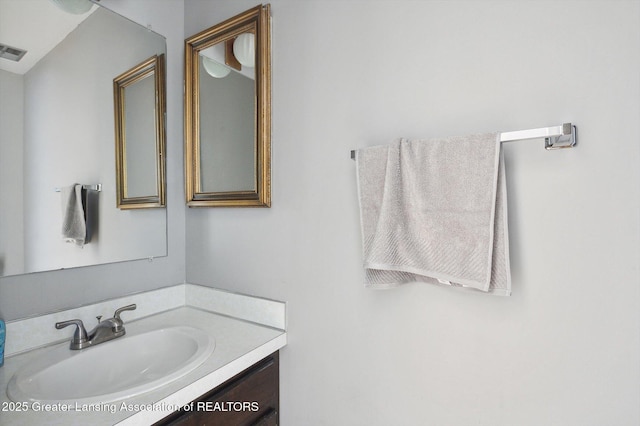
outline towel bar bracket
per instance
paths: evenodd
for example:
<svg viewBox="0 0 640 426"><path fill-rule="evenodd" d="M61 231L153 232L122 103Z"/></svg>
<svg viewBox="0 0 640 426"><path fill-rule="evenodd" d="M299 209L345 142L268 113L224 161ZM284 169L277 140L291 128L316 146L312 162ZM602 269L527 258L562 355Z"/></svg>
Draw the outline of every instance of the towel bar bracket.
<svg viewBox="0 0 640 426"><path fill-rule="evenodd" d="M550 150L561 149L566 148L570 148L576 145L576 126L574 126L570 123L564 123L563 126L563 135L551 136L545 138L545 149Z"/></svg>

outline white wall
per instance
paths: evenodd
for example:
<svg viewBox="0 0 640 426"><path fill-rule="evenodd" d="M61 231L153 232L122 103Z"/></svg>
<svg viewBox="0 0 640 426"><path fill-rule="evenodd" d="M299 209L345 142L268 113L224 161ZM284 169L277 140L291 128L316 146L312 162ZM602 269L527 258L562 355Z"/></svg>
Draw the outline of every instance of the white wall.
<svg viewBox="0 0 640 426"><path fill-rule="evenodd" d="M0 126L0 197L5 200L12 200L12 202L0 204L0 215L3 219L0 223L0 275L17 273L24 269L24 250L23 185L22 165L23 157L23 137L24 103L23 99L24 87L23 76L0 70L0 117L3 117Z"/></svg>
<svg viewBox="0 0 640 426"><path fill-rule="evenodd" d="M288 301L289 344L281 353L282 425L532 425L636 425L640 423L640 240L639 236L640 86L640 1L370 1L272 0L273 30L273 205L271 209L190 209L187 214L187 281ZM350 149L389 142L394 137L430 137L556 125L569 120L578 126L578 148L546 153L540 140L506 145L514 295L502 298L419 284L388 291L364 290L354 164L349 158ZM185 37L255 5L254 1L185 0Z"/></svg>
<svg viewBox="0 0 640 426"><path fill-rule="evenodd" d="M150 25L154 31L167 37L167 117L171 117L167 124L167 211L168 257L157 258L152 262L145 260L66 270L0 278L0 317L9 320L90 303L97 301L184 282L185 270L185 240L184 225L185 215L183 181L182 114L183 95L181 82L183 78L183 13L184 9L182 0L137 0L133 2L123 2L116 0L102 0L101 4L145 26ZM110 110L104 121L112 123L114 113ZM108 158L113 159L113 147ZM111 40L103 40L107 45ZM166 232L162 228L156 232Z"/></svg>

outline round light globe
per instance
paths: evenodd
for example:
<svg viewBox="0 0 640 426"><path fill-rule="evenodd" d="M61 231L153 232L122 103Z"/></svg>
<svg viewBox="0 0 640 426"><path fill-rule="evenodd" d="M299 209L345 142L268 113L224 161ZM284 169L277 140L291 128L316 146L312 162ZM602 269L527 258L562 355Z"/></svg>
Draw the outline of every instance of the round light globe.
<svg viewBox="0 0 640 426"><path fill-rule="evenodd" d="M208 74L215 78L224 78L230 73L231 69L223 65L216 61L205 56L202 56L203 66Z"/></svg>
<svg viewBox="0 0 640 426"><path fill-rule="evenodd" d="M234 55L240 64L247 67L255 68L255 38L254 34L250 33L241 33L236 39L233 44L233 51Z"/></svg>

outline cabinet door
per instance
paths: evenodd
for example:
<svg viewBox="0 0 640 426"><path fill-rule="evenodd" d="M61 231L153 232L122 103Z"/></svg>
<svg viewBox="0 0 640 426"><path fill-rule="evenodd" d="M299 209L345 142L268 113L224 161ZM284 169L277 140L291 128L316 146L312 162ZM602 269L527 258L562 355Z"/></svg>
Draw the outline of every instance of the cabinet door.
<svg viewBox="0 0 640 426"><path fill-rule="evenodd" d="M278 424L278 411L274 409L268 412L256 422L251 426L277 426Z"/></svg>
<svg viewBox="0 0 640 426"><path fill-rule="evenodd" d="M276 426L279 421L279 358L276 352L209 392L193 402L193 411L173 414L155 425L157 426Z"/></svg>

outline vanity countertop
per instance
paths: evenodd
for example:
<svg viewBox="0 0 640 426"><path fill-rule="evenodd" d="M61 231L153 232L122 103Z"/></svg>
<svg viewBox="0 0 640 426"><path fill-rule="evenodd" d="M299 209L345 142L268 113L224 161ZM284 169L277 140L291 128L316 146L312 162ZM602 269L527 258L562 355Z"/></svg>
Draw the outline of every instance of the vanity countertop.
<svg viewBox="0 0 640 426"><path fill-rule="evenodd" d="M69 346L68 342L29 351L6 359L4 365L0 370L0 385L4 391L0 394L0 422L3 426L24 425L58 425L62 426L77 425L150 425L232 377L258 361L286 345L286 331L202 310L188 306L184 306L124 324L130 332L142 328L155 327L159 328L177 325L190 325L201 329L215 338L215 349L211 356L197 368L186 375L158 389L125 400L102 404L80 405L77 410L67 411L69 405L35 403L29 402L16 404L8 398L6 390L11 377L24 365L57 346Z"/></svg>

